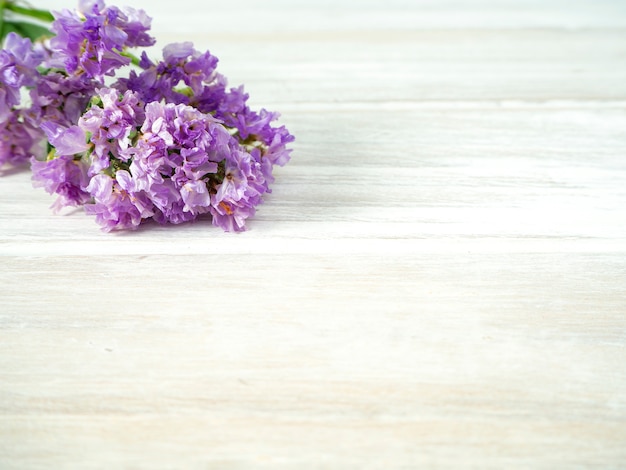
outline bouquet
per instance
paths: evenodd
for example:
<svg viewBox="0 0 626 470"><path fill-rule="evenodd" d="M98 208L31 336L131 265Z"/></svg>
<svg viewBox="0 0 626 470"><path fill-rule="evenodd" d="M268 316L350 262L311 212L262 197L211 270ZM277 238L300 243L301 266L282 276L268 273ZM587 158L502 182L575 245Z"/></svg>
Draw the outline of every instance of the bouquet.
<svg viewBox="0 0 626 470"><path fill-rule="evenodd" d="M265 193L270 192L273 166L288 163L291 150L286 146L295 139L284 126L273 126L278 114L266 110L254 111L247 105L248 95L242 87L228 89L226 78L216 71L218 59L208 51L197 51L189 41L167 45L160 60L152 60L144 51L139 55L130 51L154 45L156 40L149 34L151 21L144 11L105 5L104 0L80 0L78 9L49 13L0 0L0 31L5 38L0 55L0 166L31 164L33 185L57 196L53 209L57 212L65 207L82 206L105 231L135 229L144 221L152 219L162 224L180 224L208 213L213 224L227 231L242 231ZM1 21L8 15L32 18L36 21ZM52 22L48 29L41 24L47 21Z"/></svg>

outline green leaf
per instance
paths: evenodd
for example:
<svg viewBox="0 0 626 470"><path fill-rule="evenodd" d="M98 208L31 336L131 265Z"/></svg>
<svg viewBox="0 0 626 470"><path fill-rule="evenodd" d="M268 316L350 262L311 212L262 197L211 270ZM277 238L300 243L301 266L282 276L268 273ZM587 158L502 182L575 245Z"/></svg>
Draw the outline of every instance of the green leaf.
<svg viewBox="0 0 626 470"><path fill-rule="evenodd" d="M54 17L49 11L37 9L21 7L10 2L5 5L6 9L25 16L29 16L46 22L50 22L54 21Z"/></svg>
<svg viewBox="0 0 626 470"><path fill-rule="evenodd" d="M10 32L14 32L20 35L20 36L30 38L33 42L43 37L51 37L53 34L46 28L32 23L22 22L5 21L2 33L3 39Z"/></svg>

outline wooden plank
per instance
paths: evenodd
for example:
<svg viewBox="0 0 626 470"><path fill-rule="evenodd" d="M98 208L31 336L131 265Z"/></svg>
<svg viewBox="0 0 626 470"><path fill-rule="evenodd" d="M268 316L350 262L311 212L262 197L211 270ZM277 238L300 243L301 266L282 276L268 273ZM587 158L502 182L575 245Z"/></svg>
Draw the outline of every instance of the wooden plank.
<svg viewBox="0 0 626 470"><path fill-rule="evenodd" d="M497 30L411 30L407 31L369 30L364 28L356 32L304 32L262 36L230 34L225 37L201 35L190 37L200 49L209 49L220 58L222 71L234 86L244 82L254 101L278 107L278 103L307 102L378 102L382 101L521 100L533 101L560 100L626 100L626 64L622 59L626 53L626 31ZM178 40L176 35L163 35L163 44ZM161 54L154 50L153 55L157 57Z"/></svg>
<svg viewBox="0 0 626 470"><path fill-rule="evenodd" d="M142 0L136 0L131 4L136 8L143 8L154 17L154 27L156 31L178 33L183 39L191 31L200 31L208 35L234 32L262 34L301 31L316 31L380 29L463 29L508 29L557 28L561 29L616 28L626 28L626 6L620 0L533 0L521 2L514 0L474 0L470 2L461 0L393 0L382 3L371 0L326 0L313 3L292 2L287 0L268 0L260 4L252 0L243 0L236 2L206 2L202 0L179 0L174 9L169 2ZM50 0L50 4L67 6L67 2L63 0Z"/></svg>
<svg viewBox="0 0 626 470"><path fill-rule="evenodd" d="M166 256L115 256L3 258L4 267L14 274L2 283L3 312L0 342L1 396L0 455L10 456L6 463L71 465L85 458L93 462L143 466L146 458L160 468L211 464L234 468L263 464L287 467L326 465L353 468L419 464L463 467L462 461L480 463L481 467L591 464L609 466L625 457L624 408L624 294L625 258L609 254L532 254L502 255L374 255L214 257L179 256L173 261Z"/></svg>

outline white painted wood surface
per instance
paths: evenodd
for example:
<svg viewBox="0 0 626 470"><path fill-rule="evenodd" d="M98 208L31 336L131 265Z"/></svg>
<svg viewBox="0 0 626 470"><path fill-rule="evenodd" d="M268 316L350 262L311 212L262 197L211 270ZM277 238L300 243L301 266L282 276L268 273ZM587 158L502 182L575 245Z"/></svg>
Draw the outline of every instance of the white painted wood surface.
<svg viewBox="0 0 626 470"><path fill-rule="evenodd" d="M398 469L421 468L625 468L626 456L626 3L619 1L493 1L316 1L303 5L284 0L226 2L143 0L132 3L151 12L159 45L189 39L217 54L232 84L245 83L254 104L283 112L282 120L297 136L292 163L278 171L275 187L244 235L224 234L206 223L164 228L152 224L133 234L103 234L85 214L51 215L49 196L31 187L28 173L7 174L0 181L0 468L164 468Z"/></svg>

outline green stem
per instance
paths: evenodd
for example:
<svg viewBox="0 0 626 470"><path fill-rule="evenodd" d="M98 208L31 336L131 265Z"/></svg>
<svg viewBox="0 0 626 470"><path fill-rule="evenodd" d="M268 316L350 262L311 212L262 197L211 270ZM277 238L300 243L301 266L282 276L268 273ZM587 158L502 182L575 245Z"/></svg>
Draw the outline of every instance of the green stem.
<svg viewBox="0 0 626 470"><path fill-rule="evenodd" d="M4 38L4 33L3 35L4 27L4 12L6 4L6 0L0 0L0 38Z"/></svg>
<svg viewBox="0 0 626 470"><path fill-rule="evenodd" d="M0 0L0 4L6 4L6 9L16 13L38 19L45 22L54 22L54 17L49 11L37 9L21 7L17 5L10 1L7 4L5 0Z"/></svg>
<svg viewBox="0 0 626 470"><path fill-rule="evenodd" d="M126 57L130 59L132 64L136 66L139 66L140 62L140 58L129 52L125 51L121 51L120 54L121 56Z"/></svg>

